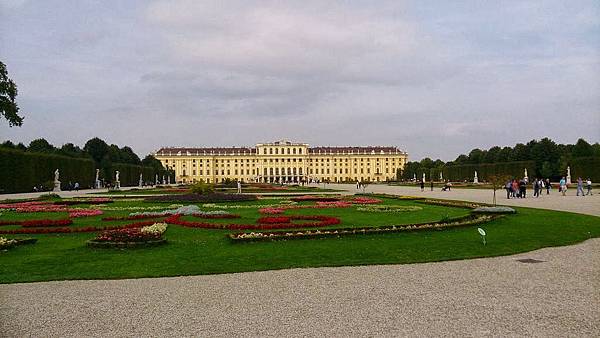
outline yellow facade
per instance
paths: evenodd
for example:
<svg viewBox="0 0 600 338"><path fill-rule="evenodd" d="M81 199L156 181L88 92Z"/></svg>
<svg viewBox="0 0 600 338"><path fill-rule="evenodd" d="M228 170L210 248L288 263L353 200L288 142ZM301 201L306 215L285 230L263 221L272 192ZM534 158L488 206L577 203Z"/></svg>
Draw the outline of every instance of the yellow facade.
<svg viewBox="0 0 600 338"><path fill-rule="evenodd" d="M228 179L233 181L274 183L291 182L295 183L306 182L374 182L395 180L397 170L403 169L408 159L407 153L400 150L396 147L310 147L306 143L278 142L257 144L254 148L243 147L221 148L162 148L155 153L155 157L167 168L175 171L177 182L186 183L200 182L219 183Z"/></svg>

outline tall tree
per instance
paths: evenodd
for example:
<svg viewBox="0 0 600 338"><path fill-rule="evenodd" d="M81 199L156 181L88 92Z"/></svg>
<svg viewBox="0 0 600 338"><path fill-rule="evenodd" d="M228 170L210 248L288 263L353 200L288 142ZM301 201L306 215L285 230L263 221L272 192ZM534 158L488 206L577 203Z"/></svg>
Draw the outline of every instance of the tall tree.
<svg viewBox="0 0 600 338"><path fill-rule="evenodd" d="M580 138L574 146L572 150L572 156L575 158L580 157L584 157L593 156L594 152L592 145Z"/></svg>
<svg viewBox="0 0 600 338"><path fill-rule="evenodd" d="M84 151L90 155L93 158L98 166L102 161L107 154L108 156L109 147L106 142L97 137L96 137L87 141L84 147Z"/></svg>
<svg viewBox="0 0 600 338"><path fill-rule="evenodd" d="M13 80L9 78L6 66L3 62L0 61L0 117L4 117L8 122L10 127L15 126L21 126L24 118L18 115L19 108L16 102L16 97L18 92L17 87Z"/></svg>
<svg viewBox="0 0 600 338"><path fill-rule="evenodd" d="M48 142L48 141L43 138L39 138L34 140L30 142L28 149L28 151L32 152L43 153L53 153L56 151L55 147Z"/></svg>

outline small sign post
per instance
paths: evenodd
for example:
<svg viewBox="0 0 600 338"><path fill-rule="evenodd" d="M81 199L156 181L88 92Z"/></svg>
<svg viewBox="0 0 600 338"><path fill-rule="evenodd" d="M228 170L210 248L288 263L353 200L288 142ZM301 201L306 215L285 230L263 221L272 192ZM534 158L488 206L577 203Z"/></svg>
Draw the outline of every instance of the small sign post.
<svg viewBox="0 0 600 338"><path fill-rule="evenodd" d="M486 233L482 228L478 228L478 231L482 238L483 245L486 245Z"/></svg>

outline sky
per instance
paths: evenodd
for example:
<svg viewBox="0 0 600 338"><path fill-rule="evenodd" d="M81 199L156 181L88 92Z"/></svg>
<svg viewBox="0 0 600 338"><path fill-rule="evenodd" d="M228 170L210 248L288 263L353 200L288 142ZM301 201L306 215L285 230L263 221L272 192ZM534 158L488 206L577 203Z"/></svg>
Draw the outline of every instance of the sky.
<svg viewBox="0 0 600 338"><path fill-rule="evenodd" d="M225 1L170 0L166 1L0 0L0 57L19 89L17 100L25 119L22 127L8 127L6 120L0 120L0 139L27 143L40 136L57 146L69 142L81 145L93 136L121 146L130 145L141 157L163 146L246 146L283 139L319 146L393 145L408 152L410 161L428 157L452 160L474 148L486 149L495 145L505 146L547 137L561 143L574 143L581 137L592 143L600 141L600 1L580 1L399 1Z"/></svg>

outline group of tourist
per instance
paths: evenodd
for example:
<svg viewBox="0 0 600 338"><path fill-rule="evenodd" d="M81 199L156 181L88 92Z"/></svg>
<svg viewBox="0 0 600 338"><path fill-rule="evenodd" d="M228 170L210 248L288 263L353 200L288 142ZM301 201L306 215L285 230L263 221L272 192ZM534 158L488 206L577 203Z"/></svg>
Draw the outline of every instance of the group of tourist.
<svg viewBox="0 0 600 338"><path fill-rule="evenodd" d="M524 178L520 180L515 179L509 180L505 183L505 189L507 193L507 199L514 198L526 198L527 193L527 189L528 179ZM534 189L537 195L536 197L539 197L539 193L541 189L546 188L548 195L550 188L549 178L546 181L537 179L534 182Z"/></svg>
<svg viewBox="0 0 600 338"><path fill-rule="evenodd" d="M527 188L528 182L527 178L520 179L522 180L513 179L506 182L505 187L507 194L507 199L514 198L526 198L527 194ZM546 179L536 178L532 183L533 193L533 197L539 197L543 195L544 188L549 196L552 185L549 178ZM592 190L592 183L589 177L585 182L587 193L584 193L584 181L580 176L577 181L577 196L593 195ZM565 196L568 189L567 180L563 176L558 185L558 192Z"/></svg>

